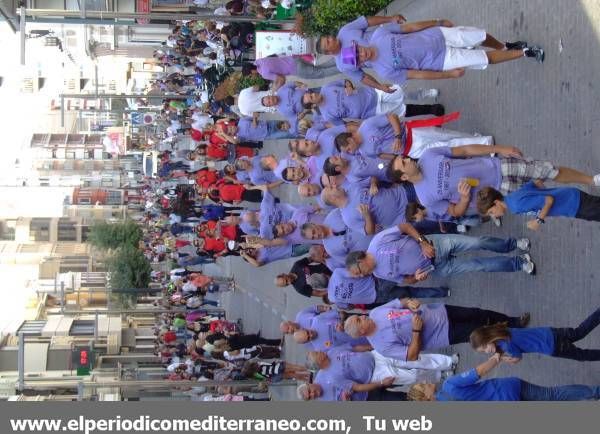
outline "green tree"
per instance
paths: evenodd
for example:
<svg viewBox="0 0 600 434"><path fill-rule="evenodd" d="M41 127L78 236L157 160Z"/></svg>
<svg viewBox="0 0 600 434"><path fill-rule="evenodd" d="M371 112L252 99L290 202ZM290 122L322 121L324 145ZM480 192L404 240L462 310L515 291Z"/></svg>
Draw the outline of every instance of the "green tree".
<svg viewBox="0 0 600 434"><path fill-rule="evenodd" d="M113 292L126 293L129 291L133 294L137 293L136 289L143 288L147 288L150 282L150 276L152 269L150 264L143 254L136 246L129 244L124 244L117 249L110 252L105 262L109 274L108 279L109 286Z"/></svg>
<svg viewBox="0 0 600 434"><path fill-rule="evenodd" d="M88 241L94 246L104 250L113 249L117 249L125 245L138 246L139 242L142 238L143 234L141 228L133 221L129 220L124 222L114 223L100 222L93 225L88 236Z"/></svg>

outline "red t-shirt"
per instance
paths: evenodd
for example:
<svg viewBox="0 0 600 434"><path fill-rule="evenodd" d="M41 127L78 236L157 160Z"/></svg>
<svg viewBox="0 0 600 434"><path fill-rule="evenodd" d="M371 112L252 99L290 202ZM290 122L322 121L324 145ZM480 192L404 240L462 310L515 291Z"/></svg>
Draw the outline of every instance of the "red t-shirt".
<svg viewBox="0 0 600 434"><path fill-rule="evenodd" d="M218 172L216 171L205 169L207 170L201 170L196 173L196 182L200 187L208 188L212 184L216 183L218 179Z"/></svg>
<svg viewBox="0 0 600 434"><path fill-rule="evenodd" d="M175 246L177 249L191 244L191 242L186 240L176 239L175 244Z"/></svg>
<svg viewBox="0 0 600 434"><path fill-rule="evenodd" d="M225 242L223 240L214 238L204 238L205 241L204 250L213 252L218 253L222 251L226 248Z"/></svg>
<svg viewBox="0 0 600 434"><path fill-rule="evenodd" d="M210 220L204 223L207 229L212 231L213 230L216 228L218 222ZM200 225L199 224L197 231L199 236L204 238L206 233L205 231L201 231L200 229Z"/></svg>
<svg viewBox="0 0 600 434"><path fill-rule="evenodd" d="M164 343L168 343L176 341L177 339L176 333L172 331L167 331L163 336L163 341Z"/></svg>
<svg viewBox="0 0 600 434"><path fill-rule="evenodd" d="M221 200L225 202L229 202L240 201L242 200L242 195L245 190L245 186L238 184L221 184L216 188L218 188L220 195Z"/></svg>
<svg viewBox="0 0 600 434"><path fill-rule="evenodd" d="M235 240L237 235L237 226L233 225L221 225L221 232L222 236L230 240Z"/></svg>
<svg viewBox="0 0 600 434"><path fill-rule="evenodd" d="M221 160L227 159L228 153L226 145L216 144L212 142L208 144L206 154L209 157L214 159ZM224 140L223 143L227 143Z"/></svg>

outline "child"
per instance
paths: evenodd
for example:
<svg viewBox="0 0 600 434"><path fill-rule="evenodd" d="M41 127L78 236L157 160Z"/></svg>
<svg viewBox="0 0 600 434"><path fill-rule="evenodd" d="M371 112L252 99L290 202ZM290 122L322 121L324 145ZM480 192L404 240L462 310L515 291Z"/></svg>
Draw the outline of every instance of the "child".
<svg viewBox="0 0 600 434"><path fill-rule="evenodd" d="M509 194L505 197L498 191L490 187L482 188L477 195L477 207L480 214L496 217L500 217L509 211L515 214L525 214L536 216L526 224L530 230L538 230L541 224L545 223L546 216L555 217L559 216L577 218L592 221L600 221L600 197L590 195L576 188L567 187L551 188L544 188L543 181L537 180L523 185L520 189Z"/></svg>
<svg viewBox="0 0 600 434"><path fill-rule="evenodd" d="M597 327L600 322L600 309L597 309L576 328L560 328L542 327L522 329L516 329L510 328L504 323L483 326L473 331L470 336L470 344L476 351L491 354L500 353L504 362L517 363L521 360L523 353L536 353L556 357L581 361L600 361L600 350L594 349L580 349L574 343L581 340Z"/></svg>

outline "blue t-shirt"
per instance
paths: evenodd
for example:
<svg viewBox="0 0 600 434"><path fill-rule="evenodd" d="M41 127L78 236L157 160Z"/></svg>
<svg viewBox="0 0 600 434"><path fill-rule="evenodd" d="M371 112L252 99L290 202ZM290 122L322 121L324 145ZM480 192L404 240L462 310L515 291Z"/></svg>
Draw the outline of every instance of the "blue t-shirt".
<svg viewBox="0 0 600 434"><path fill-rule="evenodd" d="M267 121L261 120L258 121L256 127L253 126L253 117L243 117L239 119L237 126L238 129L237 134L238 139L242 141L246 141L259 142L265 140L268 134L268 125Z"/></svg>
<svg viewBox="0 0 600 434"><path fill-rule="evenodd" d="M441 401L521 401L521 380L515 377L501 378L497 378L485 380L480 380L475 368L471 370L452 376L443 383L440 390L436 394L436 400Z"/></svg>
<svg viewBox="0 0 600 434"><path fill-rule="evenodd" d="M555 346L554 339L554 335L551 328L547 327L540 327L536 328L509 328L511 336L510 340L502 340L496 341L496 345L507 355L512 357L521 358L523 353L536 353L548 355L553 355Z"/></svg>
<svg viewBox="0 0 600 434"><path fill-rule="evenodd" d="M518 190L505 196L505 202L508 208L512 213L519 214L531 214L536 215L544 207L546 195L554 198L554 202L547 216L554 216L575 217L580 205L580 189L568 187L550 188L539 188L532 182L528 182Z"/></svg>
<svg viewBox="0 0 600 434"><path fill-rule="evenodd" d="M346 226L353 230L366 234L365 227L365 221L358 209L360 204L367 204L372 217L376 225L382 229L405 222L405 213L407 202L406 192L403 186L395 186L388 188L380 188L378 193L372 197L369 192L369 188L358 185L347 189L348 202L345 207L341 209L341 214Z"/></svg>
<svg viewBox="0 0 600 434"><path fill-rule="evenodd" d="M290 220L296 208L290 204L277 203L274 196L269 192L265 192L260 207L260 236L264 238L271 239L273 238L273 234L272 230L273 226L281 222L285 222Z"/></svg>

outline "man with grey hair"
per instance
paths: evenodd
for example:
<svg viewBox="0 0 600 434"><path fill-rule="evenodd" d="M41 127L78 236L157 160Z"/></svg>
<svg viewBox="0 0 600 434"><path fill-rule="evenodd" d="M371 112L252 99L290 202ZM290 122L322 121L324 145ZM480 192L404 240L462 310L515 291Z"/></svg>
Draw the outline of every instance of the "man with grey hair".
<svg viewBox="0 0 600 434"><path fill-rule="evenodd" d="M353 392L364 392L368 387L355 387L357 383L362 385L373 384L380 386L384 383L388 383L391 377L393 386L408 386L419 382L430 383L438 383L442 378L442 372L453 370L458 361L458 355L449 356L438 354L421 354L417 361L401 361L383 356L375 351L358 353L354 352L347 346L341 346L332 349L328 352L310 351L307 356L307 368L314 370L319 370L320 374L330 376L338 380L338 385L345 385L347 389L351 388ZM352 381L352 385L347 383Z"/></svg>
<svg viewBox="0 0 600 434"><path fill-rule="evenodd" d="M366 337L374 349L384 356L404 361L417 361L422 350L428 351L441 349L454 344L469 342L469 337L472 331L482 326L506 322L510 327L525 328L531 319L529 313L525 313L519 317L511 317L495 311L447 305L439 303L421 304L416 298L397 299L371 310L368 316L353 315L346 319L343 328L348 335L355 338Z"/></svg>

